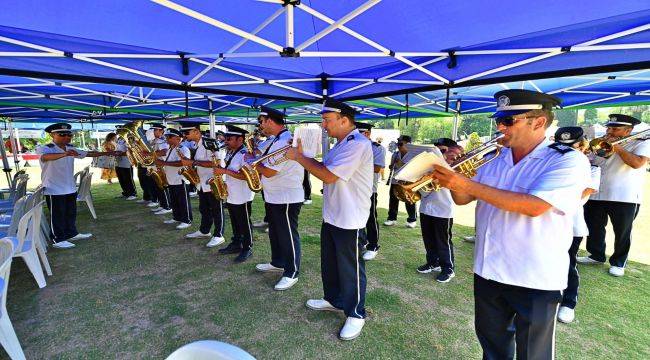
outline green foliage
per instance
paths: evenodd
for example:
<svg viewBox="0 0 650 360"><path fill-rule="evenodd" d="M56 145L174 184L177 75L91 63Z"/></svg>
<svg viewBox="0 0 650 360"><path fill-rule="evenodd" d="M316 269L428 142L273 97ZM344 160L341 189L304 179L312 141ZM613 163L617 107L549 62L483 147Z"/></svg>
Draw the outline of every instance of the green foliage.
<svg viewBox="0 0 650 360"><path fill-rule="evenodd" d="M491 134L494 130L491 119L489 118L487 114L473 114L471 115L461 115L460 120L458 131L460 137L467 136L473 133L476 133L480 136L486 136Z"/></svg>
<svg viewBox="0 0 650 360"><path fill-rule="evenodd" d="M557 126L559 127L572 126L576 126L578 117L578 111L574 109L563 109L555 111L555 117L557 120Z"/></svg>
<svg viewBox="0 0 650 360"><path fill-rule="evenodd" d="M590 108L585 110L584 115L584 123L590 125L599 123L598 118L598 113L597 109L593 108Z"/></svg>
<svg viewBox="0 0 650 360"><path fill-rule="evenodd" d="M465 152L471 151L472 150L480 146L482 143L480 136L475 132L474 132L469 135L467 143L465 147Z"/></svg>

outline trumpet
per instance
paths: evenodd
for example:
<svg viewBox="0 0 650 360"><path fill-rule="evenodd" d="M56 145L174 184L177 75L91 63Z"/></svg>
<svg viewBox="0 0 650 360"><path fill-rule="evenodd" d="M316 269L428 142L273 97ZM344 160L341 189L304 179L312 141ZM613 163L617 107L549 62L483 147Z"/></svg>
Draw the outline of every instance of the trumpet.
<svg viewBox="0 0 650 360"><path fill-rule="evenodd" d="M178 170L178 174L183 176L191 183L196 186L196 185L200 184L200 178L197 171L193 167L189 166L183 166ZM180 159L184 159L182 154L179 147L175 147L178 155Z"/></svg>
<svg viewBox="0 0 650 360"><path fill-rule="evenodd" d="M609 158L614 154L613 149L614 145L622 145L627 143L630 141L638 139L650 133L650 129L646 129L648 130L641 131L635 134L620 138L618 140L612 141L606 137L595 138L589 142L589 151L597 156L605 158Z"/></svg>
<svg viewBox="0 0 650 360"><path fill-rule="evenodd" d="M494 160L499 154L502 147L498 142L504 135L501 134L457 159L451 165L451 169L469 178L474 177L480 167ZM415 182L409 183L400 183L395 186L393 190L393 195L401 201L412 204L420 200L421 198L420 190L427 192L439 191L441 187L436 179L427 174ZM488 158L485 156L494 152L494 156Z"/></svg>
<svg viewBox="0 0 650 360"><path fill-rule="evenodd" d="M289 140L288 145L282 147L270 153L260 157L250 162L245 163L241 170L250 189L255 192L261 191L262 187L259 173L257 169L257 165L266 160L270 165L275 166L288 160L286 153L292 146L292 140Z"/></svg>

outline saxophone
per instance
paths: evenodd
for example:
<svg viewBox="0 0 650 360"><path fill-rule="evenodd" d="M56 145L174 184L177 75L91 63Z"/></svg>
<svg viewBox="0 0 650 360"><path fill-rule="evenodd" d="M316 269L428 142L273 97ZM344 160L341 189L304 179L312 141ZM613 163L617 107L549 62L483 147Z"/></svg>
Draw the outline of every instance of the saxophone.
<svg viewBox="0 0 650 360"><path fill-rule="evenodd" d="M216 200L225 201L228 196L228 192L227 185L224 180L223 176L220 174L214 174L212 178L208 179L206 183L210 186L212 193ZM215 155L213 153L212 158L213 167L215 168L219 167L219 165Z"/></svg>
<svg viewBox="0 0 650 360"><path fill-rule="evenodd" d="M178 174L183 176L191 183L196 186L200 184L200 180L197 170L190 166L183 166L179 169ZM176 147L176 150L178 155L180 159L183 159L183 156L181 152L180 147Z"/></svg>
<svg viewBox="0 0 650 360"><path fill-rule="evenodd" d="M146 166L147 171L147 175L151 177L156 185L160 190L164 190L169 185L164 171L161 166L156 165L154 166ZM157 157L156 152L158 149L157 143L154 148L153 153L154 159Z"/></svg>
<svg viewBox="0 0 650 360"><path fill-rule="evenodd" d="M244 162L244 164L240 170L244 176L248 186L252 192L258 192L262 190L261 180L260 175L254 165ZM249 154L254 155L255 148L254 143L254 134L248 134L245 138L244 143L246 147Z"/></svg>

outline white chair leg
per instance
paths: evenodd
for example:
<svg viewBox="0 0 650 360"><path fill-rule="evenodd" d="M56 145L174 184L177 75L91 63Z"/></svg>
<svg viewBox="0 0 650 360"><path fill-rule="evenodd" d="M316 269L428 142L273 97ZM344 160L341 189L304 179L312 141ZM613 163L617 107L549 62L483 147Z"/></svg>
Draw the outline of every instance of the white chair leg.
<svg viewBox="0 0 650 360"><path fill-rule="evenodd" d="M39 244L35 245L36 246L36 250L47 275L52 277L52 273L48 258L47 257L44 247L40 244L40 240L39 239Z"/></svg>
<svg viewBox="0 0 650 360"><path fill-rule="evenodd" d="M87 196L85 200L86 203L92 215L95 220L97 219L97 215L96 214L91 196Z"/></svg>
<svg viewBox="0 0 650 360"><path fill-rule="evenodd" d="M38 256L34 247L33 246L30 250L22 253L18 256L22 257L29 269L32 273L39 287L42 288L46 286L46 282L41 264L38 258Z"/></svg>
<svg viewBox="0 0 650 360"><path fill-rule="evenodd" d="M0 318L0 342L7 353L12 360L24 360L25 356L22 349L13 327L5 309L4 308Z"/></svg>

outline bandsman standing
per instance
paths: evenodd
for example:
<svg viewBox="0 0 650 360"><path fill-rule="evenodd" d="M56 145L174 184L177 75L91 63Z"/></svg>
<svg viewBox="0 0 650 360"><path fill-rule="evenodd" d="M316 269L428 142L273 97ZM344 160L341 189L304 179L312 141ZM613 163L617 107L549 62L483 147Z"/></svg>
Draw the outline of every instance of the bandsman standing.
<svg viewBox="0 0 650 360"><path fill-rule="evenodd" d="M407 144L411 143L411 136L403 135L397 139L397 150L393 153L389 167L391 173L389 195L389 204L388 217L384 224L386 226L392 226L396 224L400 200L394 195L393 190L396 185L397 187L397 181L394 176L399 170L409 159ZM406 226L410 228L415 228L417 224L416 211L416 205L414 204L404 203L408 214Z"/></svg>
<svg viewBox="0 0 650 360"><path fill-rule="evenodd" d="M137 200L137 194L133 177L133 167L126 155L127 149L126 143L124 139L120 137L117 142L116 151L118 155L116 158L115 170L118 178L118 181L122 189L122 193L126 198L126 200Z"/></svg>
<svg viewBox="0 0 650 360"><path fill-rule="evenodd" d="M624 275L631 243L631 236L633 223L638 213L643 196L643 190L645 186L645 169L650 157L650 141L640 139L630 141L625 144L613 146L613 155L607 159L599 156L593 156L593 163L601 167L601 180L599 192L591 196L584 208L586 221L589 232L587 239L586 247L590 255L585 257L578 257L577 262L583 264L603 264L606 259L605 227L609 218L611 220L615 236L614 251L609 260L610 265L609 274L619 277ZM639 124L640 120L630 116L619 114L612 114L609 118L605 140L612 141L630 135L634 126Z"/></svg>
<svg viewBox="0 0 650 360"><path fill-rule="evenodd" d="M274 290L286 290L293 286L298 280L301 256L301 249L300 236L298 232L298 219L301 207L304 201L304 193L302 185L304 169L296 161L288 160L275 165L273 158L261 163L257 168L261 176L261 180L264 191L264 198L268 212L269 232L269 238L271 246L271 263L257 264L256 269L261 272L282 272L282 277L275 286ZM259 156L265 156L292 144L292 136L285 124L284 114L274 109L262 106L258 117L260 130L267 136L274 136L272 140Z"/></svg>
<svg viewBox="0 0 650 360"><path fill-rule="evenodd" d="M377 218L377 188L381 172L385 166L385 162L386 152L385 148L376 142L371 142L373 154L373 169L374 173L373 178L370 213L365 229L362 233L362 237L364 237L365 246L365 250L363 254L363 259L367 261L372 260L376 257L380 247L378 243L379 237L379 226ZM371 135L372 124L356 122L356 127L362 135L369 139Z"/></svg>
<svg viewBox="0 0 650 360"><path fill-rule="evenodd" d="M197 144L193 159L182 159L183 166L190 166L195 167L200 179L200 183L196 187L198 192L199 202L199 209L201 216L201 220L199 230L186 235L187 238L211 238L206 247L215 247L225 242L223 235L224 227L223 214L223 202L215 197L208 182L213 176L213 159L221 166L221 160L216 152L217 145L215 140L201 134L199 123L193 123L183 123L181 130L186 139ZM212 226L214 226L214 233L210 233Z"/></svg>
<svg viewBox="0 0 650 360"><path fill-rule="evenodd" d="M164 166L165 174L169 185L168 190L171 203L173 218L169 220L164 221L165 224L172 224L179 223L175 228L179 230L190 227L192 220L192 214L188 188L185 178L178 173L182 165L180 153L182 158L191 159L190 150L181 144L182 135L180 131L168 127L164 133L168 146L164 160L157 159L155 164Z"/></svg>
<svg viewBox="0 0 650 360"><path fill-rule="evenodd" d="M336 138L337 142L324 157L322 162L304 156L299 140L297 147L290 149L287 153L288 158L296 161L312 174L323 181L323 221L321 229L321 267L324 295L322 299L307 300L306 307L315 310L343 311L347 319L339 334L341 340L351 340L359 336L365 323L366 312L364 307L366 286L365 264L361 255L363 247L360 241L359 235L366 225L371 204L373 173L373 155L371 142L355 129L354 110L347 104L327 99L322 108L322 125L330 137Z"/></svg>
<svg viewBox="0 0 650 360"><path fill-rule="evenodd" d="M93 234L87 233L79 233L76 227L77 205L77 188L74 176L74 159L78 158L116 155L114 152L107 152L85 151L76 148L70 144L73 135L70 124L64 123L56 123L46 127L45 131L52 137L52 142L46 145L37 147L36 151L40 156L39 160L42 171L41 179L47 204L50 211L51 238L53 242L53 246L57 248L71 248L75 246L71 241L90 238Z"/></svg>
<svg viewBox="0 0 650 360"><path fill-rule="evenodd" d="M474 179L469 179L449 169L436 165L433 175L441 185L450 189L456 205L464 205L476 200L476 237L474 264L475 329L486 359L511 359L516 357L520 359L553 359L555 355L555 331L558 306L567 283L568 251L572 241L573 214L580 208L582 191L587 187L590 175L589 163L585 156L565 145L549 143L544 133L553 120L552 108L561 102L556 96L525 90L505 90L496 93L497 111L493 116L503 137L500 142L504 147L495 159L481 167Z"/></svg>
<svg viewBox="0 0 650 360"><path fill-rule="evenodd" d="M161 160L165 159L169 145L165 139L164 134L166 128L163 124L157 123L150 124L150 129L153 129L154 138L150 145L155 153L156 159ZM150 183L154 185L153 190L156 194L157 202L148 205L156 215L162 215L172 213L169 189L167 188L162 189L158 187L152 179Z"/></svg>
<svg viewBox="0 0 650 360"><path fill-rule="evenodd" d="M225 179L228 189L228 195L226 206L229 212L233 233L232 241L228 246L219 250L220 254L240 254L233 260L238 263L246 261L252 254L252 240L251 207L254 194L249 188L244 176L240 170L244 164L247 152L244 145L244 138L248 131L232 125L227 125L227 130L225 133L225 142L228 149L225 159L225 168L213 168L214 174L226 174Z"/></svg>

